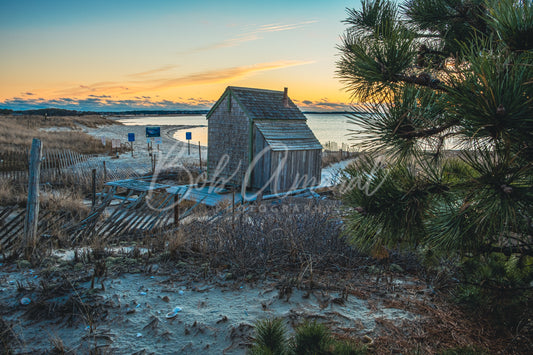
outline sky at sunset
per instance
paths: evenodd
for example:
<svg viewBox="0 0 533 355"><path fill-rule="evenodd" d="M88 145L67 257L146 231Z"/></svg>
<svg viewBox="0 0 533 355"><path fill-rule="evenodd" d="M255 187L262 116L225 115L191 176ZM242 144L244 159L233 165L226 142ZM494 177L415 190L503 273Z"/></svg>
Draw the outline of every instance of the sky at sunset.
<svg viewBox="0 0 533 355"><path fill-rule="evenodd" d="M341 22L346 16L346 9L360 6L358 1L331 0L327 1L204 1L158 0L146 1L128 0L84 1L0 0L0 107L18 110L51 107L81 110L108 111L143 109L209 109L223 92L226 86L241 86L280 90L288 86L290 98L304 110L344 110L350 101L334 71L339 52L336 47L346 26Z"/></svg>

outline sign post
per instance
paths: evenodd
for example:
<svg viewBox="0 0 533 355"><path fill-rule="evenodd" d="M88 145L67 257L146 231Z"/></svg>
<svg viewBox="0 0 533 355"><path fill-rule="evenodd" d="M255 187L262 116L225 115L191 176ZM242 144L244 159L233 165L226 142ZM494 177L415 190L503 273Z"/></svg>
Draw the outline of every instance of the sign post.
<svg viewBox="0 0 533 355"><path fill-rule="evenodd" d="M160 145L162 144L162 139L161 137L157 137L153 140L155 140L155 144L157 145L158 153L160 149Z"/></svg>
<svg viewBox="0 0 533 355"><path fill-rule="evenodd" d="M134 156L134 152L133 143L135 140L135 134L133 133L128 133L128 140L131 144L131 152L133 158Z"/></svg>
<svg viewBox="0 0 533 355"><path fill-rule="evenodd" d="M186 132L186 139L188 142L188 155L190 155L190 142L192 138L192 132Z"/></svg>
<svg viewBox="0 0 533 355"><path fill-rule="evenodd" d="M146 129L146 134L148 146L149 155L150 155L152 163L152 171L155 171L155 156L152 151L152 148L150 144L152 139L154 139L160 137L160 127L152 126L147 126Z"/></svg>

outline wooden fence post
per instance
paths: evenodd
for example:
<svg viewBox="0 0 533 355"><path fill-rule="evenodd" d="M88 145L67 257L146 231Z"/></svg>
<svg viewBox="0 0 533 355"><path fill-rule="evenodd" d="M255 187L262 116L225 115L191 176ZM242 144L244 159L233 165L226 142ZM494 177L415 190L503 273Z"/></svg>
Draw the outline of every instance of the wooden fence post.
<svg viewBox="0 0 533 355"><path fill-rule="evenodd" d="M179 201L180 197L177 193L174 197L174 222L175 226L178 226L179 224L179 213L180 215L179 208Z"/></svg>
<svg viewBox="0 0 533 355"><path fill-rule="evenodd" d="M199 154L199 158L200 170L202 169L202 162L201 149L200 140L198 143Z"/></svg>
<svg viewBox="0 0 533 355"><path fill-rule="evenodd" d="M32 142L29 169L28 197L26 209L26 214L24 226L24 258L29 261L35 249L37 241L37 232L39 208L39 193L40 173L40 169L42 154L42 142L38 139L34 138Z"/></svg>
<svg viewBox="0 0 533 355"><path fill-rule="evenodd" d="M235 187L233 187L232 194L232 228L234 231L235 227Z"/></svg>
<svg viewBox="0 0 533 355"><path fill-rule="evenodd" d="M92 206L94 209L96 202L96 169L92 169Z"/></svg>

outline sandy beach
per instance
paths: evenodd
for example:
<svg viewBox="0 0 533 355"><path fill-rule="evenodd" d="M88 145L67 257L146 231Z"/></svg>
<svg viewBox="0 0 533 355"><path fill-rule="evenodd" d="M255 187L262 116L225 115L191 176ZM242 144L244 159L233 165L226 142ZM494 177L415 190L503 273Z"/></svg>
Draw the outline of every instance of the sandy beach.
<svg viewBox="0 0 533 355"><path fill-rule="evenodd" d="M83 131L99 139L104 139L107 141L106 146L114 139L118 139L121 143L129 146L128 137L128 133L134 133L135 137L133 144L133 157L131 152L127 152L120 154L118 159L113 159L113 163L123 165L134 169L141 173L147 173L151 168L151 159L145 131L146 126L142 125L111 125L95 128L83 128ZM157 165L159 169L163 170L170 167L199 165L201 157L202 163L204 169L207 159L207 147L201 146L201 156L200 155L197 143L191 143L190 148L190 155L188 149L188 144L177 140L173 138L173 134L177 131L195 127L197 126L179 125L161 125L161 144L152 143L152 151L157 157ZM113 149L109 147L110 151Z"/></svg>
<svg viewBox="0 0 533 355"><path fill-rule="evenodd" d="M114 354L244 354L253 337L253 325L258 319L283 317L290 326L306 320L319 320L329 325L336 334L349 336L360 341L369 341L382 334L382 322L389 322L399 327L406 322L421 323L428 315L406 308L404 304L429 302L431 291L422 283L412 276L394 280L393 287L387 292L383 292L369 280L360 280L358 287L353 284L353 294L343 295L339 289L318 287L314 290L296 289L285 295L279 279L266 277L260 280L227 280L230 276L223 273L218 277L202 280L186 261L175 268L158 264L141 265L126 255L122 257L107 257L108 264L130 262L132 273L116 274L97 280L94 291L87 293L91 282L87 272L81 271L66 277L77 289L84 290L82 294L64 294L56 288L65 282L63 276L51 277L29 268L0 267L0 279L4 280L0 289L0 303L11 311L2 318L13 325L15 335L12 346L16 353L42 353L60 342L65 350L85 354L98 347ZM65 303L80 301L87 310L88 314L75 317L67 311L60 311ZM45 278L51 290L47 291L37 286ZM390 304L391 297L397 298L396 307ZM394 290L403 290L401 299Z"/></svg>

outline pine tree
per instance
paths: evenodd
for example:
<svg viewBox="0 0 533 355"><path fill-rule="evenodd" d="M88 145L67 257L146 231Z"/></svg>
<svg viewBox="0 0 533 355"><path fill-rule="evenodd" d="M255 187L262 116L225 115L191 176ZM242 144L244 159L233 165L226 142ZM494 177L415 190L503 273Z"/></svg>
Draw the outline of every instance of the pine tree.
<svg viewBox="0 0 533 355"><path fill-rule="evenodd" d="M351 240L361 248L374 252L387 248L411 248L419 246L449 254L476 255L499 252L509 255L533 255L532 200L533 196L533 3L529 0L409 0L400 5L388 0L363 0L361 10L348 10L347 29L344 34L337 74L355 100L375 103L365 112L354 112L350 118L358 127L352 133L366 152L380 153L384 168L376 169L376 154L347 169L347 182L351 183L344 196L347 203L355 208L349 219Z"/></svg>
<svg viewBox="0 0 533 355"><path fill-rule="evenodd" d="M348 235L353 244L379 258L387 258L391 249L419 251L428 260L437 261L444 256L457 261L460 282L455 292L457 300L493 316L498 324L508 328L525 339L533 337L533 308L530 301L533 295L533 2L529 0L408 0L401 5L385 0L363 0L361 10L348 10L347 29L344 34L337 74L356 101L373 103L365 113L358 108L350 117L356 127L351 134L368 154L345 171L344 201L352 209L347 219ZM519 345L533 348L532 343Z"/></svg>

